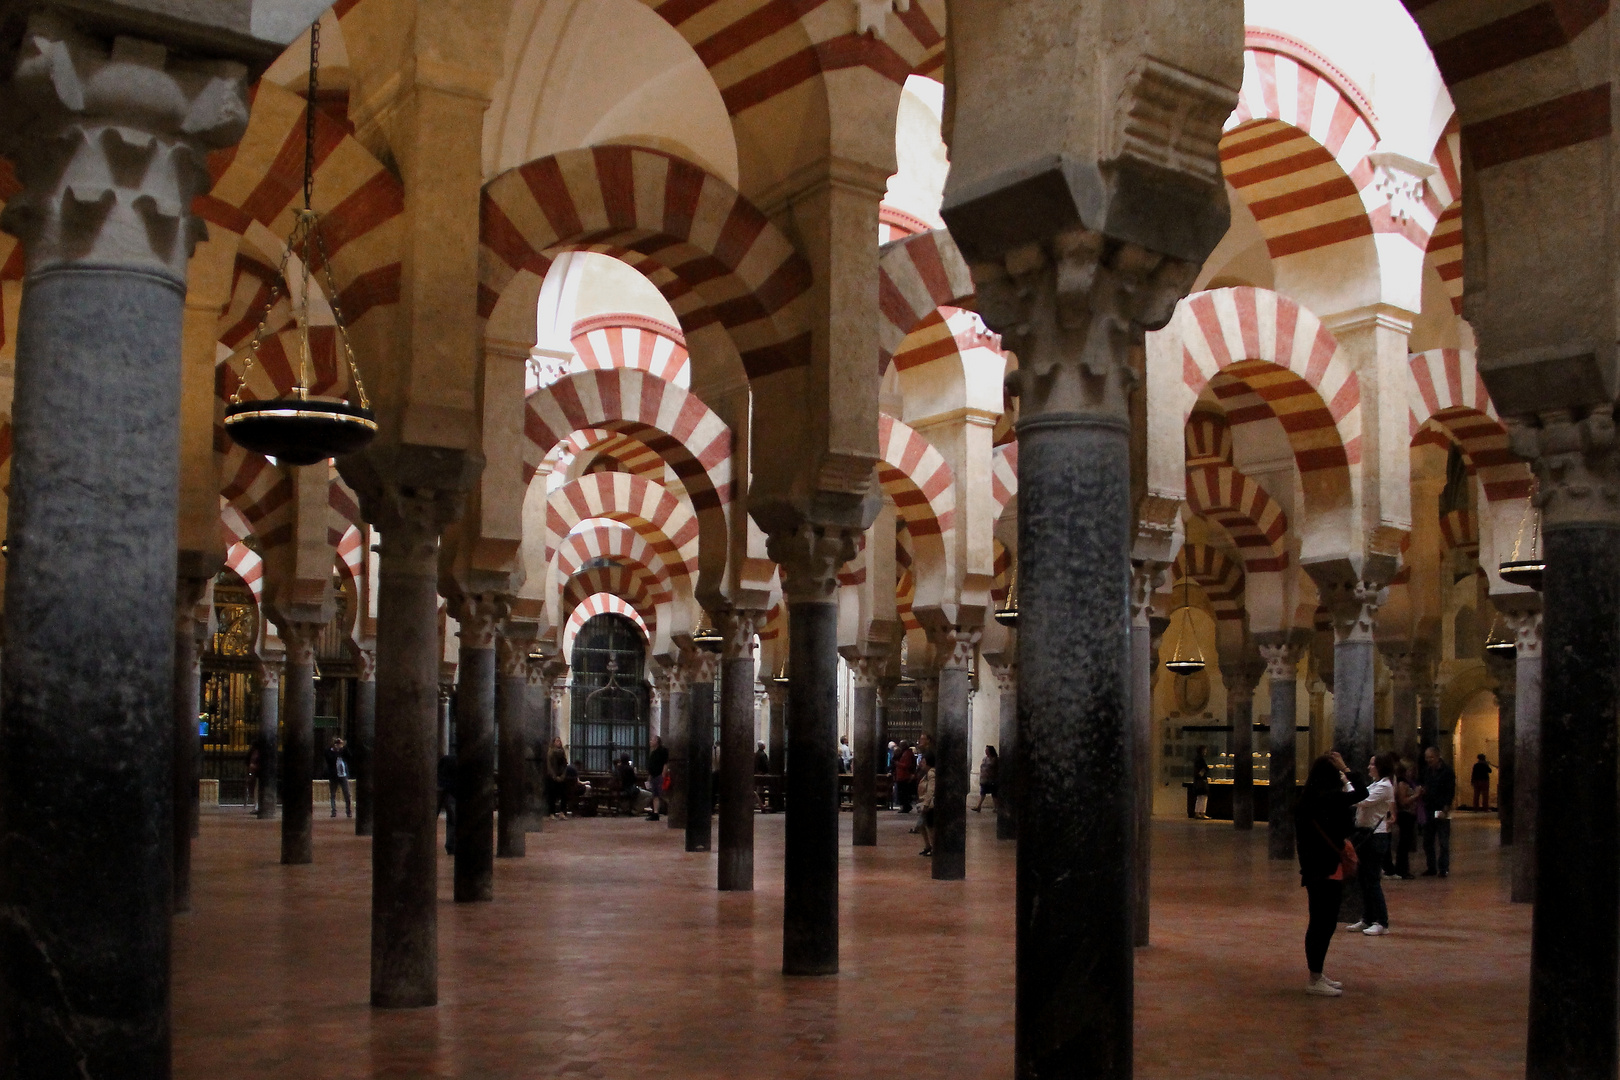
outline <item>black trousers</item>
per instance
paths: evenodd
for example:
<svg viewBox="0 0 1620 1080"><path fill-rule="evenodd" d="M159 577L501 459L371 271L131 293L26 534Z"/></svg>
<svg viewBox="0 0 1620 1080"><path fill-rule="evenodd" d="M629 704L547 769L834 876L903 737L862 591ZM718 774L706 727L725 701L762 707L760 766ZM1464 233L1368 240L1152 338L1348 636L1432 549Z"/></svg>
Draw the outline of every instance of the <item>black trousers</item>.
<svg viewBox="0 0 1620 1080"><path fill-rule="evenodd" d="M1321 879L1306 883L1309 917L1305 938L1305 949L1308 969L1313 975L1322 973L1326 954L1337 925L1342 896L1342 881Z"/></svg>
<svg viewBox="0 0 1620 1080"><path fill-rule="evenodd" d="M1426 873L1448 874L1450 866L1451 821L1450 817L1437 819L1431 814L1423 828L1423 844L1426 862Z"/></svg>

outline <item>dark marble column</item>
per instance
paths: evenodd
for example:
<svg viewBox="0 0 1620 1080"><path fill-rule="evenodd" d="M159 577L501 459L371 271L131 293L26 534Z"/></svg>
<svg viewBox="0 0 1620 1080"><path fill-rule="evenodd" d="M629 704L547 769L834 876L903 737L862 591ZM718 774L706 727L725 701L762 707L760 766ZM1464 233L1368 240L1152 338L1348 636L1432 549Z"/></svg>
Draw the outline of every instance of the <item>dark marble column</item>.
<svg viewBox="0 0 1620 1080"><path fill-rule="evenodd" d="M458 621L460 640L456 697L456 843L454 859L454 899L458 902L476 902L493 900L494 833L496 804L495 759L496 638L499 626L509 610L509 599L497 593L460 594L450 599L450 613Z"/></svg>
<svg viewBox="0 0 1620 1080"><path fill-rule="evenodd" d="M688 809L691 797L688 763L691 734L691 689L683 665L678 664L669 671L669 689L667 697L666 714L668 725L663 741L669 752L669 766L671 773L671 787L666 796L668 804L667 827L685 832L688 818Z"/></svg>
<svg viewBox="0 0 1620 1080"><path fill-rule="evenodd" d="M286 622L277 628L286 650L282 761L281 765L284 800L281 830L281 863L290 865L312 863L313 815L315 676L315 644L322 625L308 622Z"/></svg>
<svg viewBox="0 0 1620 1080"><path fill-rule="evenodd" d="M497 679L495 687L495 714L498 742L498 827L496 855L501 858L520 858L526 856L526 834L528 830L526 791L528 747L527 701L530 635L532 630L523 636L509 636L505 631L497 641Z"/></svg>
<svg viewBox="0 0 1620 1080"><path fill-rule="evenodd" d="M768 754L772 774L778 777L785 777L787 749L787 718L788 684L776 682L772 676L766 683L769 705L768 742ZM780 813L784 808L784 795L782 785L778 783L772 787L770 799L771 809Z"/></svg>
<svg viewBox="0 0 1620 1080"><path fill-rule="evenodd" d="M936 880L964 880L966 871L965 856L967 801L970 788L970 719L969 706L970 676L980 632L978 627L954 627L935 635L936 655L941 664L936 684L938 691L936 718L935 751L938 773L936 777L932 877Z"/></svg>
<svg viewBox="0 0 1620 1080"><path fill-rule="evenodd" d="M260 751L257 816L264 820L275 819L279 787L280 703L280 688L283 662L276 660L260 660L258 667L259 679L259 727L258 740Z"/></svg>
<svg viewBox="0 0 1620 1080"><path fill-rule="evenodd" d="M852 846L877 846L877 770L882 766L883 750L879 742L877 719L878 694L877 683L888 663L885 657L854 656L847 659L852 678L851 717L853 738L852 791Z"/></svg>
<svg viewBox="0 0 1620 1080"><path fill-rule="evenodd" d="M375 833L372 842L371 1004L396 1009L437 1004L437 738L441 649L438 627L438 560L440 532L459 512L474 462L452 452L400 446L371 451L339 461L343 474L360 497L362 513L379 531L376 736L374 749Z"/></svg>
<svg viewBox="0 0 1620 1080"><path fill-rule="evenodd" d="M1484 657L1487 668L1497 683L1495 693L1498 715L1497 803L1499 818L1499 843L1505 847L1514 844L1514 798L1516 763L1516 651L1508 651L1504 656L1486 648Z"/></svg>
<svg viewBox="0 0 1620 1080"><path fill-rule="evenodd" d="M722 657L721 751L720 760L718 889L722 891L752 891L754 886L754 733L755 637L766 622L766 611L733 610L722 616L719 625L725 639Z"/></svg>
<svg viewBox="0 0 1620 1080"><path fill-rule="evenodd" d="M376 705L376 653L370 649L357 649L355 653L358 677L355 690L355 709L349 746L355 769L355 831L357 836L372 836L374 831L375 795L373 756L375 739Z"/></svg>
<svg viewBox="0 0 1620 1080"><path fill-rule="evenodd" d="M437 756L449 755L452 749L452 721L455 697L453 684L441 682L438 687L436 734Z"/></svg>
<svg viewBox="0 0 1620 1080"><path fill-rule="evenodd" d="M790 678L788 701L787 804L785 835L783 972L789 975L836 974L839 954L839 820L837 706L838 677L836 571L854 556L856 538L862 530L803 525L769 535L768 554L782 569L785 598L789 606Z"/></svg>
<svg viewBox="0 0 1620 1080"><path fill-rule="evenodd" d="M1253 739L1253 699L1256 681L1255 674L1245 660L1235 664L1222 664L1222 672L1227 692L1228 714L1231 727L1230 753L1233 759L1233 825L1239 831L1251 831L1254 823Z"/></svg>
<svg viewBox="0 0 1620 1080"><path fill-rule="evenodd" d="M170 1073L170 943L176 833L189 832L187 811L175 808L175 644L181 335L188 258L203 229L188 209L209 184L205 154L236 142L247 120L242 67L172 60L158 44L120 37L111 58L104 43L67 30L65 21L12 9L5 93L11 108L4 145L22 188L10 196L0 226L20 238L26 261L16 333L0 743L0 1076L167 1077Z"/></svg>
<svg viewBox="0 0 1620 1080"><path fill-rule="evenodd" d="M713 839L714 765L714 717L715 679L719 663L719 654L704 649L690 648L683 651L682 663L688 683L686 745L687 802L685 809L685 851L704 852L711 850Z"/></svg>
<svg viewBox="0 0 1620 1080"><path fill-rule="evenodd" d="M1541 609L1533 598L1504 611L1504 616L1515 635L1515 723L1516 761L1511 901L1532 904L1538 895L1537 848L1542 833L1538 828L1541 783L1544 776L1542 722L1545 693L1543 678L1544 650L1544 623Z"/></svg>
<svg viewBox="0 0 1620 1080"><path fill-rule="evenodd" d="M1152 692L1158 637L1153 631L1153 594L1163 576L1163 563L1142 560L1133 564L1130 613L1131 681L1130 739L1133 813L1132 828L1133 869L1132 882L1133 945L1141 948L1151 942L1151 860L1153 711Z"/></svg>
<svg viewBox="0 0 1620 1080"><path fill-rule="evenodd" d="M1391 716L1394 748L1404 758L1416 763L1419 753L1419 733L1416 683L1414 677L1414 658L1408 643L1396 642L1382 645L1380 651L1391 676L1392 698Z"/></svg>
<svg viewBox="0 0 1620 1080"><path fill-rule="evenodd" d="M1318 578L1318 584L1324 604L1332 616L1335 635L1333 672L1334 716L1334 747L1353 770L1363 772L1375 750L1375 674L1376 660L1373 628L1376 611L1386 595L1379 586L1363 581L1338 578Z"/></svg>
<svg viewBox="0 0 1620 1080"><path fill-rule="evenodd" d="M998 748L999 761L997 794L995 798L996 818L996 836L998 840L1017 840L1018 732L1017 666L1015 662L1007 665L992 665L992 671L997 681L999 701Z"/></svg>
<svg viewBox="0 0 1620 1080"><path fill-rule="evenodd" d="M1288 640L1287 634L1277 637L1267 635L1259 645L1260 654L1265 661L1270 691L1268 856L1276 860L1290 860L1295 857L1294 812L1297 771L1296 748L1298 663L1303 651L1302 642Z"/></svg>
<svg viewBox="0 0 1620 1080"><path fill-rule="evenodd" d="M182 578L178 580L175 617L173 790L174 794L173 857L174 911L190 911L191 843L199 828L199 783L200 737L198 721L200 711L201 633L207 623L199 627L195 610L207 594L208 579L204 578Z"/></svg>

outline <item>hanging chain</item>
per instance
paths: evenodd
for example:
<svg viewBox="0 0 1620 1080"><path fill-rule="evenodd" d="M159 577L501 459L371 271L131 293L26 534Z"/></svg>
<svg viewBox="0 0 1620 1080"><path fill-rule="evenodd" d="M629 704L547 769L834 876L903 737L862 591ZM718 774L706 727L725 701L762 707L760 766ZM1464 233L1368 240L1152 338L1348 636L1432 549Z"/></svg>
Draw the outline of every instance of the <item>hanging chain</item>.
<svg viewBox="0 0 1620 1080"><path fill-rule="evenodd" d="M316 116L318 83L320 22L318 18L310 27L310 53L306 117L306 145L304 179L304 210L311 210L315 163Z"/></svg>

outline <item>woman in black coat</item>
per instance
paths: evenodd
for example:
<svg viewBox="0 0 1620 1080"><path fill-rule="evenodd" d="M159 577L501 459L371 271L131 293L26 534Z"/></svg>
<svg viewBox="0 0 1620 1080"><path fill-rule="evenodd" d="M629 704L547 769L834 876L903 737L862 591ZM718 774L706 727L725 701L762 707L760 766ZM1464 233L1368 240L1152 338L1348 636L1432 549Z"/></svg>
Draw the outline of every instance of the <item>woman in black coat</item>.
<svg viewBox="0 0 1620 1080"><path fill-rule="evenodd" d="M1305 939L1306 960L1310 977L1306 993L1322 996L1341 996L1342 984L1323 975L1325 956L1337 925L1344 882L1340 861L1344 846L1353 830L1352 807L1368 796L1364 780L1351 776L1341 756L1335 752L1315 760L1309 772L1295 812L1296 840L1302 883L1308 894L1309 918Z"/></svg>

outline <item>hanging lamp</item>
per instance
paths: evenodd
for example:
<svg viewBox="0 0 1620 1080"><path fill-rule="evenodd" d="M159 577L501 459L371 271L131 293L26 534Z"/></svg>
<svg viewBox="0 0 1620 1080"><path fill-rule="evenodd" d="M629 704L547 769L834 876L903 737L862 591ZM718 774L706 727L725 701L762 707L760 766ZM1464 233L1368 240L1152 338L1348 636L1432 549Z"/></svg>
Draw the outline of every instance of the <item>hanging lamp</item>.
<svg viewBox="0 0 1620 1080"><path fill-rule="evenodd" d="M1501 613L1497 612L1494 617L1483 648L1488 656L1512 656L1516 654L1516 642L1513 636L1507 633Z"/></svg>
<svg viewBox="0 0 1620 1080"><path fill-rule="evenodd" d="M773 677L772 681L777 684L787 685L790 681L786 667L784 665Z"/></svg>
<svg viewBox="0 0 1620 1080"><path fill-rule="evenodd" d="M694 646L700 649L711 652L720 652L723 646L724 639L722 635L713 625L706 612L700 616L698 627L693 632L691 640Z"/></svg>
<svg viewBox="0 0 1620 1080"><path fill-rule="evenodd" d="M1191 618L1190 593L1190 579L1184 578L1184 602L1181 611L1183 615L1182 625L1177 637L1176 648L1172 657L1164 666L1174 674L1185 677L1199 673L1205 669L1206 663L1197 640L1195 629ZM1190 654L1183 655L1183 646L1190 641L1192 650Z"/></svg>
<svg viewBox="0 0 1620 1080"><path fill-rule="evenodd" d="M317 214L312 207L319 56L319 21L311 25L304 172L304 203L285 248L268 299L252 339L240 383L225 411L223 425L230 438L245 449L263 454L284 465L307 465L360 450L374 438L377 428L350 343ZM292 305L298 340L297 381L288 395L271 399L244 399L249 373L260 360L259 351L284 284ZM346 363L358 405L339 397L316 396L311 392L315 375L311 344L311 268L318 260L335 329L335 346ZM294 296L287 273L288 260L296 252L300 262L301 290Z"/></svg>
<svg viewBox="0 0 1620 1080"><path fill-rule="evenodd" d="M1499 565L1499 573L1503 581L1541 591L1545 568L1545 562L1541 551L1539 530L1540 518L1534 503L1534 489L1528 502L1515 539L1512 557Z"/></svg>
<svg viewBox="0 0 1620 1080"><path fill-rule="evenodd" d="M1019 619L1018 596L1018 571L1016 557L1010 566L1008 592L1002 604L993 613L993 618L1000 624L1011 629L1016 629Z"/></svg>

